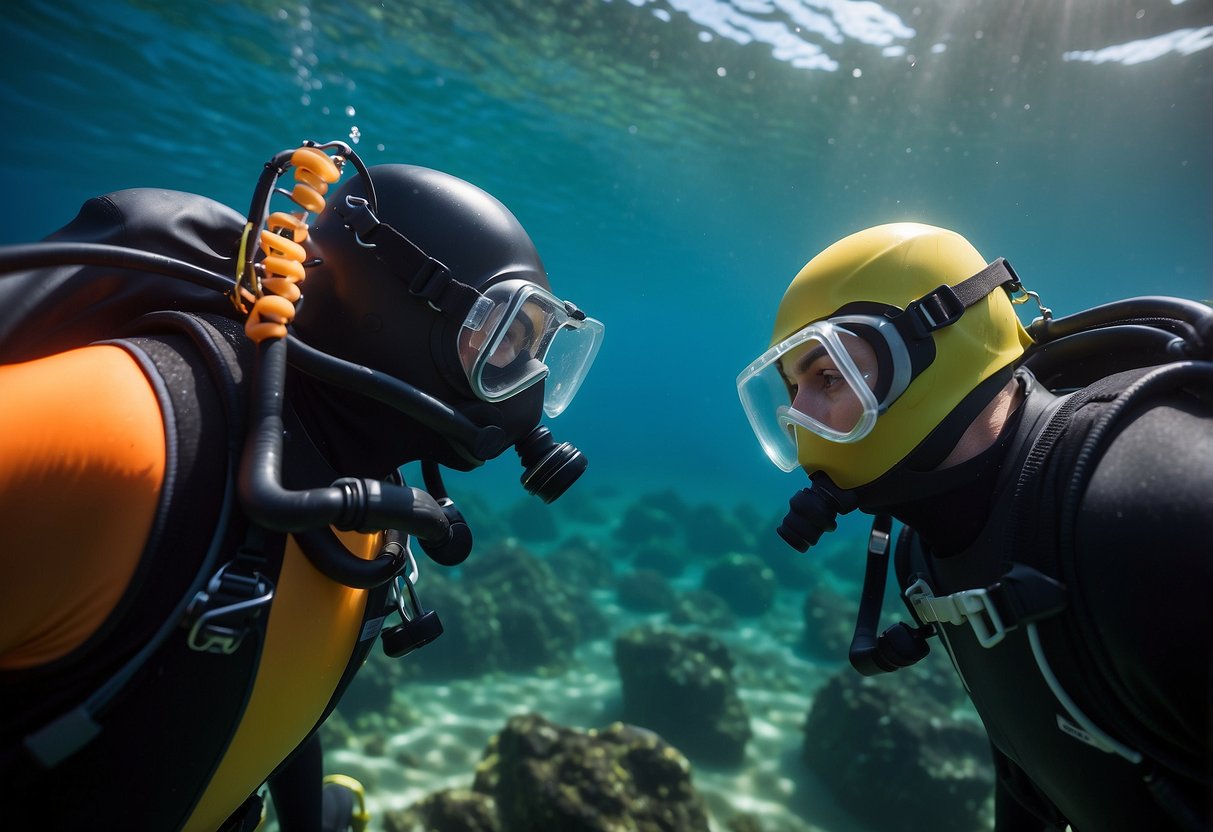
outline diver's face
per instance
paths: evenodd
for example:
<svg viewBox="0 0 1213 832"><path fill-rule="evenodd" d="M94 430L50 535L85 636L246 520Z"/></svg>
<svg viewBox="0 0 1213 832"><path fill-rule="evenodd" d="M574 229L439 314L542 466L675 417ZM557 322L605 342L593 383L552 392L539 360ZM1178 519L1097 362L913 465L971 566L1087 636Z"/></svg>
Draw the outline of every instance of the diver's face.
<svg viewBox="0 0 1213 832"><path fill-rule="evenodd" d="M792 385L792 408L840 432L850 431L857 423L863 411L862 404L825 348L819 342L811 341L804 350L783 358L783 369L785 376ZM875 351L862 338L842 331L841 338L852 361L870 388L874 388L877 380L877 363Z"/></svg>
<svg viewBox="0 0 1213 832"><path fill-rule="evenodd" d="M490 366L500 368L507 366L524 353L533 357L536 347L536 339L543 322L542 312L532 304L524 304L521 310L514 317L504 335L486 360ZM461 361L468 371L484 346L487 339L496 332L504 307L498 306L490 315L484 326L479 331L462 330L458 343Z"/></svg>

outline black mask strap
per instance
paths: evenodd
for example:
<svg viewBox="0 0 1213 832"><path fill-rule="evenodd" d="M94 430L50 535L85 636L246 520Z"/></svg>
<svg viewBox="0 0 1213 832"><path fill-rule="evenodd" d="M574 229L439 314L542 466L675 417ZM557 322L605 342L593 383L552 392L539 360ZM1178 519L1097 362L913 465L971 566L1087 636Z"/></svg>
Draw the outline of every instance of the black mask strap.
<svg viewBox="0 0 1213 832"><path fill-rule="evenodd" d="M910 303L902 313L892 318L893 323L907 341L929 338L931 333L955 323L967 309L1001 286L1010 294L1021 290L1022 286L1018 277L1005 258L998 258L976 274L953 286L944 284Z"/></svg>
<svg viewBox="0 0 1213 832"><path fill-rule="evenodd" d="M354 235L357 242L363 247L378 249L377 256L394 273L402 278L411 294L424 300L436 311L450 315L462 324L473 305L483 296L476 289L455 279L446 265L428 255L407 237L391 226L380 221L365 199L348 195L343 204L338 202L330 208Z"/></svg>

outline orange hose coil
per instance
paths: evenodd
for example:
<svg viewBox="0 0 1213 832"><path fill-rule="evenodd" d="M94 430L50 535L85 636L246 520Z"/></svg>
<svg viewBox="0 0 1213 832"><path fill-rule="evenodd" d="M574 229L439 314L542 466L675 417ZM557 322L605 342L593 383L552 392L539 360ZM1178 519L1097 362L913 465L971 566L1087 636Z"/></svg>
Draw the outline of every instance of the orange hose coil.
<svg viewBox="0 0 1213 832"><path fill-rule="evenodd" d="M265 256L260 264L264 275L260 282L262 289L269 293L258 299L249 313L245 329L249 338L258 342L265 339L286 337L288 325L294 317L294 304L303 295L298 286L307 277L303 265L307 255L302 243L309 237L305 217L276 211L268 217L259 237L261 249ZM330 185L340 180L340 170L332 158L318 148L303 145L292 153L291 161L297 183L290 193L290 198L307 212L320 213L325 207L324 195Z"/></svg>
<svg viewBox="0 0 1213 832"><path fill-rule="evenodd" d="M274 232L269 229L261 230L260 237L261 249L266 255L283 257L301 263L306 259L306 251L302 245L292 239Z"/></svg>
<svg viewBox="0 0 1213 832"><path fill-rule="evenodd" d="M335 162L327 154L315 147L303 146L293 152L291 163L295 168L295 175L297 180L304 181L301 172L311 173L317 180L322 180L325 184L317 188L323 195L327 190L327 185L337 182L340 178L340 172Z"/></svg>
<svg viewBox="0 0 1213 832"><path fill-rule="evenodd" d="M292 302L284 297L267 293L257 300L250 312L245 327L245 333L252 340L257 343L270 338L285 338L287 334L287 325L292 321L295 314L295 308Z"/></svg>
<svg viewBox="0 0 1213 832"><path fill-rule="evenodd" d="M308 228L303 218L283 212L273 212L269 217L266 222L269 231L275 235L284 238L288 237L296 243L304 243L308 238Z"/></svg>

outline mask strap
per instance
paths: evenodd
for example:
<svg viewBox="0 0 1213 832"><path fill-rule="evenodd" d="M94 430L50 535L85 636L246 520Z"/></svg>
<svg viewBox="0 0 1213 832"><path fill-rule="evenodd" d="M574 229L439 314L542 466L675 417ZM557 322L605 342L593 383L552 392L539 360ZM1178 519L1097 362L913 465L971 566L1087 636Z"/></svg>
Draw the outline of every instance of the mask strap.
<svg viewBox="0 0 1213 832"><path fill-rule="evenodd" d="M893 322L904 335L917 340L928 338L934 332L956 322L968 307L972 306L998 288L1004 287L1009 295L1019 291L1023 288L1018 277L1008 262L1003 258L998 258L976 274L954 286L942 285L909 304L904 312L894 317Z"/></svg>
<svg viewBox="0 0 1213 832"><path fill-rule="evenodd" d="M365 199L348 195L343 204L337 203L330 208L354 234L357 241L363 247L380 249L377 257L404 279L410 293L424 300L436 311L450 315L462 323L473 306L483 296L476 289L455 279L447 266L426 254L422 249L390 225L380 221Z"/></svg>

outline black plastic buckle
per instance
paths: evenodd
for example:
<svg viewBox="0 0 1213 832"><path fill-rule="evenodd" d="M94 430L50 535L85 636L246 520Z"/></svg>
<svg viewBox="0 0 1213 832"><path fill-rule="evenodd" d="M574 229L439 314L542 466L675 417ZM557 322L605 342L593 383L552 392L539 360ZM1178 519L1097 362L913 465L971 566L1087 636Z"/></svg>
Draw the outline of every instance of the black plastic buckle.
<svg viewBox="0 0 1213 832"><path fill-rule="evenodd" d="M1004 619L1013 622L1009 629L1021 623L1029 623L1053 616L1063 611L1068 604L1068 594L1064 584L1024 564L1013 563L997 583L989 588L990 594Z"/></svg>
<svg viewBox="0 0 1213 832"><path fill-rule="evenodd" d="M353 232L359 244L365 247L373 247L373 244L364 239L371 236L382 225L380 221L370 208L367 200L361 197L347 196L344 207L339 203L334 204L332 208L333 212L342 218L343 224Z"/></svg>
<svg viewBox="0 0 1213 832"><path fill-rule="evenodd" d="M919 339L927 338L931 333L954 323L964 314L965 306L951 286L944 284L922 297L910 303L905 310L914 336Z"/></svg>
<svg viewBox="0 0 1213 832"><path fill-rule="evenodd" d="M237 650L261 611L274 597L274 585L260 573L248 575L229 570L233 563L222 566L210 580L206 590L197 593L187 609L183 624L189 629L188 644L191 649L201 652L231 654Z"/></svg>
<svg viewBox="0 0 1213 832"><path fill-rule="evenodd" d="M408 288L410 294L423 298L437 311L442 311L442 305L443 297L450 285L452 278L449 272L443 264L436 260L422 255L425 258L409 281Z"/></svg>

